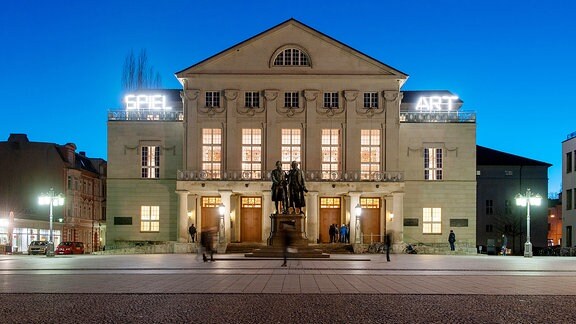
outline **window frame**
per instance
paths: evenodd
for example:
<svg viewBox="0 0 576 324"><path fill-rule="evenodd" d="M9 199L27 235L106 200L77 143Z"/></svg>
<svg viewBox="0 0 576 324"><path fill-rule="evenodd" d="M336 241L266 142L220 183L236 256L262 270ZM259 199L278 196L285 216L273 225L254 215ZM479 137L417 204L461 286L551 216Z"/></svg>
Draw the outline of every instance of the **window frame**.
<svg viewBox="0 0 576 324"><path fill-rule="evenodd" d="M241 161L243 177L245 172L249 172L250 176L249 179L260 179L262 174L262 129L258 128L243 128L242 131L242 163Z"/></svg>
<svg viewBox="0 0 576 324"><path fill-rule="evenodd" d="M422 222L422 231L423 235L442 235L442 208L438 207L423 207Z"/></svg>
<svg viewBox="0 0 576 324"><path fill-rule="evenodd" d="M141 179L156 179L160 178L160 145L143 145L140 147L141 153ZM154 152L151 154L150 152Z"/></svg>
<svg viewBox="0 0 576 324"><path fill-rule="evenodd" d="M369 180L375 172L380 172L380 164L381 162L380 155L382 151L381 136L381 129L361 129L360 144L360 157L361 179L365 180ZM366 162L364 156L366 154L368 159Z"/></svg>
<svg viewBox="0 0 576 324"><path fill-rule="evenodd" d="M379 99L378 92L364 92L363 97L363 108L368 109L378 109L379 105Z"/></svg>
<svg viewBox="0 0 576 324"><path fill-rule="evenodd" d="M424 180L431 181L438 181L443 180L443 148L437 147L425 147L424 150Z"/></svg>
<svg viewBox="0 0 576 324"><path fill-rule="evenodd" d="M155 205L142 205L140 209L140 232L145 233L155 233L160 232L160 210L159 206Z"/></svg>
<svg viewBox="0 0 576 324"><path fill-rule="evenodd" d="M202 153L201 157L202 171L206 173L206 178L213 179L220 179L222 168L222 149L223 145L222 141L223 137L223 132L221 128L201 128L202 136Z"/></svg>
<svg viewBox="0 0 576 324"><path fill-rule="evenodd" d="M220 99L220 92L218 91L206 91L205 94L205 107L210 108L219 108L221 103Z"/></svg>

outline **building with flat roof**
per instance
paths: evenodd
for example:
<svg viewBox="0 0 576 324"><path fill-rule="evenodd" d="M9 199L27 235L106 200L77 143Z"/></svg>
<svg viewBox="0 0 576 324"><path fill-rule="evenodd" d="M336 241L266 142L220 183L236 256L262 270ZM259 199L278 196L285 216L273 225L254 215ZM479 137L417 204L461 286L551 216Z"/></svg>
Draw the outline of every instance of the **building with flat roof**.
<svg viewBox="0 0 576 324"><path fill-rule="evenodd" d="M389 232L396 250L408 242L448 249L448 234L451 228L456 232L458 249L476 251L476 114L462 109L463 101L450 91L402 91L408 75L344 44L294 19L290 19L249 39L176 73L182 87L179 99L175 89L128 93L121 110L110 112L108 122L108 246L117 246L126 242L172 242L177 250L189 241L188 227L194 223L200 232L218 227L220 250L231 242L266 244L271 231L271 216L275 211L271 190L271 174L278 160L285 172L294 160L303 172L306 186L303 232L308 243L328 243L331 223L349 227L351 244L378 242ZM357 206L361 207L361 215L354 213Z"/></svg>
<svg viewBox="0 0 576 324"><path fill-rule="evenodd" d="M562 142L562 153L563 157L562 162L562 195L563 217L562 221L563 225L562 242L564 247L576 247L576 242L574 238L576 229L576 131L567 136L566 140Z"/></svg>

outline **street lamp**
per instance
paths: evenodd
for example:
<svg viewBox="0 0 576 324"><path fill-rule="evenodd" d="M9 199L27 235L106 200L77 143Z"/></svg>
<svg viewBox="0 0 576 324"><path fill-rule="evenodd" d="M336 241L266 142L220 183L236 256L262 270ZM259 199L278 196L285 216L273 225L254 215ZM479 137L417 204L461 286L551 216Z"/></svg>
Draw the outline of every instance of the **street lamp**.
<svg viewBox="0 0 576 324"><path fill-rule="evenodd" d="M46 256L51 257L55 256L54 255L53 228L53 206L64 206L64 197L62 193L55 195L53 188L50 188L49 194L41 194L38 198L38 203L41 205L49 205L49 219L50 225L49 240L47 249Z"/></svg>
<svg viewBox="0 0 576 324"><path fill-rule="evenodd" d="M356 222L356 231L355 229L356 235L356 243L363 243L361 242L360 227L360 218L362 211L362 209L360 204L357 204L355 208Z"/></svg>
<svg viewBox="0 0 576 324"><path fill-rule="evenodd" d="M224 215L226 209L224 204L220 204L218 208L219 213L220 217L219 236L219 243L224 243L225 235Z"/></svg>
<svg viewBox="0 0 576 324"><path fill-rule="evenodd" d="M533 196L530 189L527 189L525 196L517 194L515 198L517 206L527 207L527 240L525 244L524 257L532 257L533 255L532 249L532 245L530 241L530 206L532 205L537 206L541 206L542 197L538 194Z"/></svg>

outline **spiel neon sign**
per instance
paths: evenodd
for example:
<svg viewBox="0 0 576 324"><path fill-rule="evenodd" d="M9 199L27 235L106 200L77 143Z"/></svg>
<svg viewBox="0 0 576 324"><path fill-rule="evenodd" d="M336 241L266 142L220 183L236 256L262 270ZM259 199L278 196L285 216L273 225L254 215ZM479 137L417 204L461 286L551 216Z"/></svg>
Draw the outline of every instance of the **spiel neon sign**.
<svg viewBox="0 0 576 324"><path fill-rule="evenodd" d="M416 110L427 111L437 111L452 110L454 101L458 100L458 96L431 96L427 97L420 97L416 106Z"/></svg>
<svg viewBox="0 0 576 324"><path fill-rule="evenodd" d="M124 100L126 105L126 110L170 110L173 108L167 106L167 101L165 95L138 95L130 94L125 96Z"/></svg>

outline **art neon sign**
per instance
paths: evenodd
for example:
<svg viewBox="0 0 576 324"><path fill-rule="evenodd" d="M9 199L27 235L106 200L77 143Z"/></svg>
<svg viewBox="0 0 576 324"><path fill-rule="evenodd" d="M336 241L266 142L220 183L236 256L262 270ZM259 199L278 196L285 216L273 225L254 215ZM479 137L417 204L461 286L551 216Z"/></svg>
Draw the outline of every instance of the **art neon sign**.
<svg viewBox="0 0 576 324"><path fill-rule="evenodd" d="M167 106L167 101L165 95L138 95L130 94L125 96L124 100L126 105L126 110L170 110L173 108Z"/></svg>
<svg viewBox="0 0 576 324"><path fill-rule="evenodd" d="M420 97L416 106L416 110L427 111L437 111L452 110L454 101L458 100L458 96L431 96L427 97Z"/></svg>

